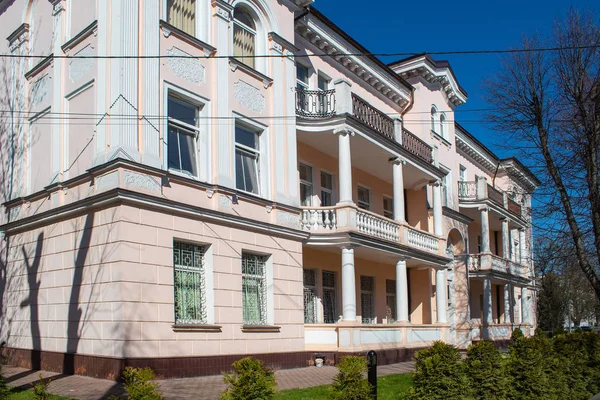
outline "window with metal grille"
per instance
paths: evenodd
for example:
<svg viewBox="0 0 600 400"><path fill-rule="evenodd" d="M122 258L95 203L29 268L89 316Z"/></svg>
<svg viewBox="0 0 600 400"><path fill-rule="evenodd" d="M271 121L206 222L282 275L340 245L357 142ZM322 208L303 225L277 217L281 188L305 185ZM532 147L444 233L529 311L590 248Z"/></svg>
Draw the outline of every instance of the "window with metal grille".
<svg viewBox="0 0 600 400"><path fill-rule="evenodd" d="M361 305L362 323L369 324L376 323L375 309L374 294L374 277L368 276L360 276L361 294Z"/></svg>
<svg viewBox="0 0 600 400"><path fill-rule="evenodd" d="M300 188L301 206L311 206L312 202L313 188L312 167L305 164L299 164L300 182Z"/></svg>
<svg viewBox="0 0 600 400"><path fill-rule="evenodd" d="M173 249L174 275L174 286L175 324L197 324L206 323L207 315L205 293L204 247L192 244L180 242L173 242Z"/></svg>
<svg viewBox="0 0 600 400"><path fill-rule="evenodd" d="M321 181L321 207L327 207L333 205L333 176L327 172L321 171L320 175Z"/></svg>
<svg viewBox="0 0 600 400"><path fill-rule="evenodd" d="M194 105L173 96L169 96L168 101L168 139L167 143L168 149L168 154L167 159L169 168L175 170L188 173L197 177L196 139L199 133L197 121L199 109Z"/></svg>
<svg viewBox="0 0 600 400"><path fill-rule="evenodd" d="M313 269L304 269L303 272L304 296L304 322L307 324L313 323L317 323L316 300L316 271Z"/></svg>
<svg viewBox="0 0 600 400"><path fill-rule="evenodd" d="M267 257L265 256L246 253L242 253L242 292L243 314L243 322L247 325L263 325L267 323L267 307L266 268Z"/></svg>
<svg viewBox="0 0 600 400"><path fill-rule="evenodd" d="M255 59L254 57L256 49L256 25L253 18L249 12L241 6L237 6L234 10L233 33L233 43L234 57L251 68L255 68Z"/></svg>
<svg viewBox="0 0 600 400"><path fill-rule="evenodd" d="M194 37L195 34L196 0L168 0L167 5L167 19L168 23L185 32Z"/></svg>
<svg viewBox="0 0 600 400"><path fill-rule="evenodd" d="M369 210L370 210L370 190L366 188L360 186L359 185L357 189L358 199L358 207L362 209Z"/></svg>
<svg viewBox="0 0 600 400"><path fill-rule="evenodd" d="M324 323L336 323L338 318L337 311L337 296L336 273L328 271L323 271L322 274L323 298L323 311Z"/></svg>
<svg viewBox="0 0 600 400"><path fill-rule="evenodd" d="M394 217L393 203L393 199L389 197L385 196L383 198L383 203L384 215L386 218L393 219Z"/></svg>
<svg viewBox="0 0 600 400"><path fill-rule="evenodd" d="M386 280L386 318L388 323L393 323L397 320L396 303L396 280Z"/></svg>

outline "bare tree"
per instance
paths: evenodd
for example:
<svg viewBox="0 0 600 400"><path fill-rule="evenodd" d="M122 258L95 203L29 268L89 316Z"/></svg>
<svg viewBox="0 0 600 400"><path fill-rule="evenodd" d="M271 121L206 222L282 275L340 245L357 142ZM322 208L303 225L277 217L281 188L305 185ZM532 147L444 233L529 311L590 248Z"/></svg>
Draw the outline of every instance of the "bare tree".
<svg viewBox="0 0 600 400"><path fill-rule="evenodd" d="M598 276L598 261L600 257L600 195L598 158L600 149L600 28L592 12L580 13L572 9L565 19L556 23L554 32L546 37L534 36L523 39L523 47L529 51L511 53L505 58L501 70L486 83L488 101L495 107L489 117L503 137L509 135L531 167L542 178L543 184L537 200L541 204L539 217L546 234L554 237L567 235L572 243L577 264L592 287L598 299L600 299L600 280ZM558 48L557 52L535 50L546 47Z"/></svg>

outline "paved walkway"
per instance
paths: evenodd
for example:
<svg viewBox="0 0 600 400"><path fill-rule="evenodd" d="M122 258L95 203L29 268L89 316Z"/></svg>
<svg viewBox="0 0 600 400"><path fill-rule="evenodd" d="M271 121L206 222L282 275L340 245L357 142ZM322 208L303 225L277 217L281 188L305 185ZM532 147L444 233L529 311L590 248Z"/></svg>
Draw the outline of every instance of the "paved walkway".
<svg viewBox="0 0 600 400"><path fill-rule="evenodd" d="M3 366L3 373L9 386L29 388L31 383L39 380L40 373L45 378L52 378L48 391L54 394L66 397L85 400L96 400L105 399L112 395L119 395L124 394L122 386L114 381L105 380L73 375L64 375L43 371L35 371L9 366ZM219 399L219 395L225 388L222 377L218 376L172 379L158 381L162 392L166 399L175 399L214 400ZM319 368L315 367L275 371L279 390L316 386L330 384L337 371L335 367L324 366ZM378 376L411 372L414 368L414 362L406 362L378 367Z"/></svg>

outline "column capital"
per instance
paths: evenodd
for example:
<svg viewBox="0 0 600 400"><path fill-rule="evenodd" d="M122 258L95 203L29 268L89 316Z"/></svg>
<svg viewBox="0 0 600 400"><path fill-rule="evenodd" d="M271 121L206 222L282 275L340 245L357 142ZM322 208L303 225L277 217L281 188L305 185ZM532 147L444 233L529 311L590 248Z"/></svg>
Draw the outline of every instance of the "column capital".
<svg viewBox="0 0 600 400"><path fill-rule="evenodd" d="M441 181L439 180L433 180L428 183L433 187L437 187L441 186Z"/></svg>
<svg viewBox="0 0 600 400"><path fill-rule="evenodd" d="M501 217L498 219L500 219L502 223L507 223L507 224L511 222L512 220L510 218L506 217Z"/></svg>
<svg viewBox="0 0 600 400"><path fill-rule="evenodd" d="M408 259L408 257L401 257L397 259L397 263L404 262L405 264Z"/></svg>
<svg viewBox="0 0 600 400"><path fill-rule="evenodd" d="M233 7L225 1L221 0L212 0L211 3L214 9L214 14L222 19L227 22L231 22L233 11Z"/></svg>
<svg viewBox="0 0 600 400"><path fill-rule="evenodd" d="M336 135L341 135L345 136L346 135L353 136L355 135L355 131L351 128L347 126L341 126L343 127L336 128L333 130L333 134Z"/></svg>
<svg viewBox="0 0 600 400"><path fill-rule="evenodd" d="M480 211L488 212L490 208L487 206L481 206L477 209Z"/></svg>
<svg viewBox="0 0 600 400"><path fill-rule="evenodd" d="M392 157L388 159L388 162L394 165L404 165L407 163L406 160L400 157Z"/></svg>

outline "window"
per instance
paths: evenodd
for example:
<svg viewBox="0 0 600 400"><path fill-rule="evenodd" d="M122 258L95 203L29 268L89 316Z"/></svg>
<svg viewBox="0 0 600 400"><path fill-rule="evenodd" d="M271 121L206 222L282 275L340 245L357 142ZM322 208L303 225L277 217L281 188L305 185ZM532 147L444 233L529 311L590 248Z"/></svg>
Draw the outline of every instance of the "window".
<svg viewBox="0 0 600 400"><path fill-rule="evenodd" d="M329 79L324 76L320 74L318 76L318 89L322 91L325 91L329 89L330 81L330 79Z"/></svg>
<svg viewBox="0 0 600 400"><path fill-rule="evenodd" d="M478 249L477 253L481 253L482 246L481 241L481 235L478 235L477 238L477 249Z"/></svg>
<svg viewBox="0 0 600 400"><path fill-rule="evenodd" d="M437 111L435 107L432 107L431 110L431 131L435 132L436 130L435 126L435 122Z"/></svg>
<svg viewBox="0 0 600 400"><path fill-rule="evenodd" d="M383 199L383 203L384 215L386 218L393 219L394 217L393 203L393 199L389 197L384 196Z"/></svg>
<svg viewBox="0 0 600 400"><path fill-rule="evenodd" d="M198 107L177 98L170 96L168 99L168 152L167 158L168 168L180 171L186 172L197 177L196 138L199 133L199 128L197 127Z"/></svg>
<svg viewBox="0 0 600 400"><path fill-rule="evenodd" d="M204 248L196 245L174 241L173 246L174 278L174 288L175 324L199 324L207 322L207 310L204 290L206 278L204 264Z"/></svg>
<svg viewBox="0 0 600 400"><path fill-rule="evenodd" d="M256 194L259 194L259 159L260 155L259 148L259 134L237 124L235 130L236 152L236 185L237 189Z"/></svg>
<svg viewBox="0 0 600 400"><path fill-rule="evenodd" d="M256 26L254 20L248 11L238 5L234 10L233 46L234 48L234 57L245 64L252 68L255 68L255 58L254 58L256 47Z"/></svg>
<svg viewBox="0 0 600 400"><path fill-rule="evenodd" d="M316 270L312 269L304 269L303 272L304 296L304 323L317 323L316 300Z"/></svg>
<svg viewBox="0 0 600 400"><path fill-rule="evenodd" d="M333 206L333 176L327 172L321 171L320 175L321 181L321 207L326 207Z"/></svg>
<svg viewBox="0 0 600 400"><path fill-rule="evenodd" d="M301 205L307 207L312 205L313 186L312 175L312 167L304 164L299 164L300 180L300 187Z"/></svg>
<svg viewBox="0 0 600 400"><path fill-rule="evenodd" d="M323 299L323 311L324 323L336 323L338 318L337 315L337 297L336 272L324 271L322 273Z"/></svg>
<svg viewBox="0 0 600 400"><path fill-rule="evenodd" d="M195 37L196 0L167 0L167 22L172 25L190 35Z"/></svg>
<svg viewBox="0 0 600 400"><path fill-rule="evenodd" d="M267 320L267 309L266 260L268 257L254 254L242 253L242 293L243 315L243 322L247 325L259 325L266 324Z"/></svg>
<svg viewBox="0 0 600 400"><path fill-rule="evenodd" d="M374 278L370 276L360 276L361 294L361 307L362 323L369 324L376 323L375 309L374 294Z"/></svg>
<svg viewBox="0 0 600 400"><path fill-rule="evenodd" d="M467 181L466 167L462 165L459 166L460 171L460 175L459 177L461 182L463 182Z"/></svg>
<svg viewBox="0 0 600 400"><path fill-rule="evenodd" d="M388 323L393 323L397 320L396 303L396 280L386 280L386 318Z"/></svg>
<svg viewBox="0 0 600 400"><path fill-rule="evenodd" d="M300 89L308 89L309 85L309 68L299 63L297 63L297 88Z"/></svg>
<svg viewBox="0 0 600 400"><path fill-rule="evenodd" d="M322 114L327 114L331 111L332 105L329 103L333 100L329 99L325 93L321 93L318 97L319 111ZM318 91L323 92L329 90L330 83L330 79L320 74L318 76Z"/></svg>
<svg viewBox="0 0 600 400"><path fill-rule="evenodd" d="M370 210L370 190L366 188L360 186L359 185L357 189L358 195L358 207L362 209L369 210Z"/></svg>
<svg viewBox="0 0 600 400"><path fill-rule="evenodd" d="M446 119L444 114L440 115L440 129L439 131L441 137L446 138L445 129L445 125Z"/></svg>
<svg viewBox="0 0 600 400"><path fill-rule="evenodd" d="M442 181L442 185L443 193L442 191L443 199L442 197L443 205L449 207L452 205L452 173L453 172L449 171Z"/></svg>

